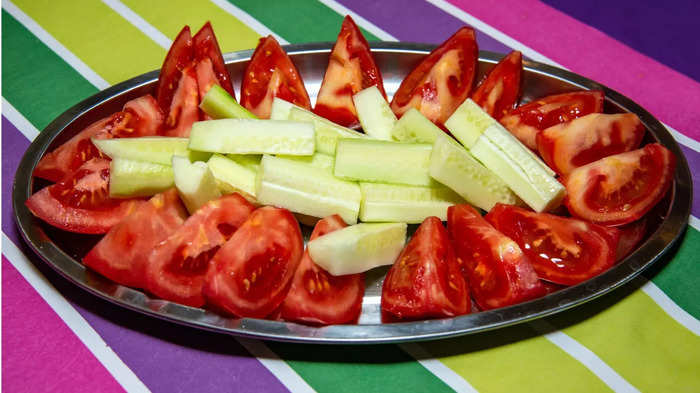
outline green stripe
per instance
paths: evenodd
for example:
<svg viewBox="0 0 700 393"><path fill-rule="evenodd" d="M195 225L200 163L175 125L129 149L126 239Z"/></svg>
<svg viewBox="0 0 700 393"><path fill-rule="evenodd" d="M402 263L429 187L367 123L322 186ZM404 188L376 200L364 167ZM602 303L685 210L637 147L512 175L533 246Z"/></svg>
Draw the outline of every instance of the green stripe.
<svg viewBox="0 0 700 393"><path fill-rule="evenodd" d="M452 392L453 390L423 367L394 345L376 346L314 346L280 343L268 343L271 349L280 355L311 387L320 392L348 393L393 392L402 393L415 391L432 392Z"/></svg>
<svg viewBox="0 0 700 393"><path fill-rule="evenodd" d="M243 10L291 43L299 43L329 41L335 41L339 32L344 17L316 0L308 1L287 1L283 0L271 1L249 0L230 0L228 1ZM363 33L367 40L380 41L377 37L361 28ZM275 12L270 12L273 7Z"/></svg>
<svg viewBox="0 0 700 393"><path fill-rule="evenodd" d="M112 84L120 82L148 71L160 68L166 51L110 8L98 0L53 1L49 0L16 0L15 4L39 24L50 34L104 79Z"/></svg>
<svg viewBox="0 0 700 393"><path fill-rule="evenodd" d="M92 85L9 14L2 10L2 95L40 131L61 113L81 100L97 92L97 88Z"/></svg>
<svg viewBox="0 0 700 393"><path fill-rule="evenodd" d="M466 337L423 344L427 351L435 356L447 366L466 380L477 390L482 393L495 392L531 392L536 393L557 392L610 392L609 388L586 367L526 325L513 327Z"/></svg>

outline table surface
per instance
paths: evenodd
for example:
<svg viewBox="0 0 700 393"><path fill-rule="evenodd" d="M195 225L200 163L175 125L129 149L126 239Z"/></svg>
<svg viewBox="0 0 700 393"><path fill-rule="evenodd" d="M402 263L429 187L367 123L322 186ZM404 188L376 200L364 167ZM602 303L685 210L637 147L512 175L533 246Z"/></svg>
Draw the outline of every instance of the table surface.
<svg viewBox="0 0 700 393"><path fill-rule="evenodd" d="M79 0L75 1L2 0L2 388L9 392L115 392L331 391L336 392L470 391L495 392L700 391L700 263L700 197L694 197L690 224L679 247L635 282L581 307L538 322L460 338L418 344L363 346L317 346L245 340L178 326L125 310L87 294L56 274L34 256L17 234L9 198L17 164L32 138L61 112L101 89L160 66L172 39L185 23L196 29L210 19L224 52L253 48L260 36L272 33L284 44L335 40L344 14L351 14L370 40L440 43L465 23L477 29L479 48L503 53L516 48L529 58L564 67L604 84L632 98L667 125L681 145L698 186L700 164L700 46L695 36L699 2L677 0L661 2L628 0L572 2L521 0L443 1L306 0L292 1Z"/></svg>

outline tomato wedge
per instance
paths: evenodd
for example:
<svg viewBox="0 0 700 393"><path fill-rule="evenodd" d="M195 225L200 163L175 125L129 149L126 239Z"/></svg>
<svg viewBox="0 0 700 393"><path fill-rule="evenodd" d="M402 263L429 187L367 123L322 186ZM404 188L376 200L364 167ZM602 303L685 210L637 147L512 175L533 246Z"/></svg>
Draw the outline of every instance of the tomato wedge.
<svg viewBox="0 0 700 393"><path fill-rule="evenodd" d="M537 149L536 137L539 132L554 125L593 113L602 113L605 94L601 91L579 91L542 97L527 104L519 106L499 120L505 127L524 144L533 150Z"/></svg>
<svg viewBox="0 0 700 393"><path fill-rule="evenodd" d="M492 309L520 303L544 295L545 291L529 259L515 242L493 227L470 205L465 204L448 207L448 230L456 252L461 271L470 288L473 298L482 310Z"/></svg>
<svg viewBox="0 0 700 393"><path fill-rule="evenodd" d="M330 55L329 61L314 109L315 113L332 121L347 127L355 128L359 126L357 112L352 99L353 95L364 89L375 85L386 99L382 77L371 53L369 45L363 35L350 16L346 15L336 42Z"/></svg>
<svg viewBox="0 0 700 393"><path fill-rule="evenodd" d="M616 261L620 261L632 252L639 243L643 240L647 227L647 220L643 218L633 222L622 226L616 227L620 231L618 246L616 252Z"/></svg>
<svg viewBox="0 0 700 393"><path fill-rule="evenodd" d="M486 219L497 229L515 241L529 258L535 270L541 279L564 285L574 285L593 277L605 271L614 264L618 238L616 234L601 226L573 218L568 218L545 213L537 213L514 206L499 203L486 215Z"/></svg>
<svg viewBox="0 0 700 393"><path fill-rule="evenodd" d="M361 311L361 305L364 292L364 273L339 276L333 276L319 266L315 264L306 250L292 280L290 289L281 306L281 319L309 324L319 324L323 325L349 323L357 320ZM347 226L340 216L334 215L320 220L315 226L310 238L312 240L329 233Z"/></svg>
<svg viewBox="0 0 700 393"><path fill-rule="evenodd" d="M186 212L180 201L176 189L171 189L165 192L154 196L146 202L142 204L123 220L111 228L107 234L93 247L83 259L84 264L113 281L123 285L138 288L144 288L146 284L145 279L145 271L149 254L159 242L165 239L183 223L186 217Z"/></svg>
<svg viewBox="0 0 700 393"><path fill-rule="evenodd" d="M161 298L194 307L201 307L206 303L202 291L206 273L211 268L210 260L224 243L229 239L255 209L248 201L236 193L209 202L200 208L191 216L166 239L158 244L150 254L146 269L146 289Z"/></svg>
<svg viewBox="0 0 700 393"><path fill-rule="evenodd" d="M283 301L303 252L303 243L298 223L289 210L271 207L262 207L253 212L243 224L219 250L210 262L213 266L206 275L203 293L209 305L219 311L241 317L262 318L272 313Z"/></svg>
<svg viewBox="0 0 700 393"><path fill-rule="evenodd" d="M562 175L566 175L576 168L608 156L632 150L638 148L645 133L645 127L634 113L614 114L602 114L594 113L550 127L538 133L536 138L538 150L542 158L553 170Z"/></svg>
<svg viewBox="0 0 700 393"><path fill-rule="evenodd" d="M194 58L196 62L196 72L200 98L203 97L214 84L218 84L230 94L235 100L235 96L230 75L225 65L223 57L211 24L208 20L204 25L195 35L192 39L194 50Z"/></svg>
<svg viewBox="0 0 700 393"><path fill-rule="evenodd" d="M469 290L460 271L453 247L449 240L448 234L438 217L428 217L422 223L389 270L382 286L381 305L382 311L402 319L417 319L437 317L450 317L470 312Z"/></svg>
<svg viewBox="0 0 700 393"><path fill-rule="evenodd" d="M92 144L90 138L105 139L119 137L136 137L156 135L163 124L163 115L153 97L148 94L125 103L123 110L103 119L94 122L67 141L52 151L44 155L35 168L33 176L57 182L64 178L90 159L98 157L104 157L100 151Z"/></svg>
<svg viewBox="0 0 700 393"><path fill-rule="evenodd" d="M179 82L184 68L190 66L194 58L193 43L189 26L185 26L180 32L173 42L166 56L159 75L156 97L157 101L164 113L169 113L175 92L179 85Z"/></svg>
<svg viewBox="0 0 700 393"><path fill-rule="evenodd" d="M272 35L261 38L245 71L241 89L241 104L257 116L264 119L269 118L273 98L278 97L306 109L311 109L310 100L302 79L294 64Z"/></svg>
<svg viewBox="0 0 700 393"><path fill-rule="evenodd" d="M83 164L65 179L53 185L46 187L34 194L25 202L30 211L37 217L53 226L66 231L79 233L94 234L105 233L135 209L141 201L130 199L112 199L108 197L109 167L109 160L101 158L93 158Z"/></svg>
<svg viewBox="0 0 700 393"><path fill-rule="evenodd" d="M392 100L391 107L395 114L400 117L410 108L416 108L429 119L437 124L442 126L447 119L468 96L473 86L476 70L478 55L478 48L475 38L475 31L468 27L462 27L447 40L435 49L416 66L404 79Z"/></svg>
<svg viewBox="0 0 700 393"><path fill-rule="evenodd" d="M522 54L518 51L511 51L508 55L502 58L497 65L492 68L478 86L471 97L474 102L483 108L483 110L493 117L499 119L512 110L518 102L521 93L522 65Z"/></svg>
<svg viewBox="0 0 700 393"><path fill-rule="evenodd" d="M568 193L565 203L571 214L582 219L605 225L622 225L639 219L660 201L670 187L675 169L676 157L662 145L654 143L639 149L606 157L576 169L562 179Z"/></svg>
<svg viewBox="0 0 700 393"><path fill-rule="evenodd" d="M178 137L188 137L193 123L199 120L200 113L199 106L199 98L196 72L193 65L184 68L172 101L165 123L166 130L163 132L165 136Z"/></svg>

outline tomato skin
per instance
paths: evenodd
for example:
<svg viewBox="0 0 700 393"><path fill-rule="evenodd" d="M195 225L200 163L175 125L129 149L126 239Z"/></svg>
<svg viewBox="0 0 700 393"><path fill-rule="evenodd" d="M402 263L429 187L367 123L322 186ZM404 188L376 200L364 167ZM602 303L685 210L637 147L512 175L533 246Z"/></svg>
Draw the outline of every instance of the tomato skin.
<svg viewBox="0 0 700 393"><path fill-rule="evenodd" d="M303 242L298 222L288 210L268 206L256 209L234 234L219 250L210 262L213 266L206 275L203 293L209 305L222 312L240 317L263 318L272 313L283 301L303 252Z"/></svg>
<svg viewBox="0 0 700 393"><path fill-rule="evenodd" d="M204 96L214 83L218 84L231 95L235 100L235 94L229 72L226 67L224 61L219 45L210 22L208 20L204 25L195 35L192 39L194 54L194 58L197 64L196 71L200 97Z"/></svg>
<svg viewBox="0 0 700 393"><path fill-rule="evenodd" d="M182 225L186 217L186 212L179 199L177 192L174 188L154 196L146 202L140 205L129 215L110 229L108 233L103 237L83 259L84 264L106 277L120 284L136 288L146 288L145 271L149 254L157 244Z"/></svg>
<svg viewBox="0 0 700 393"><path fill-rule="evenodd" d="M321 325L351 323L359 318L364 290L364 273L336 276L331 275L322 268L314 263L307 250L304 254L294 276L288 293L281 306L281 318L284 320L308 324ZM333 215L320 220L315 226L310 238L312 240L331 232L348 226L338 215Z"/></svg>
<svg viewBox="0 0 700 393"><path fill-rule="evenodd" d="M529 259L515 242L493 227L470 205L465 204L448 207L448 230L455 249L462 274L468 284L473 297L480 309L487 310L520 303L544 295L545 291Z"/></svg>
<svg viewBox="0 0 700 393"><path fill-rule="evenodd" d="M194 57L193 42L189 26L185 26L180 32L173 42L165 58L159 75L158 84L156 90L156 99L162 110L166 113L170 112L171 105L184 68L191 65Z"/></svg>
<svg viewBox="0 0 700 393"><path fill-rule="evenodd" d="M460 271L453 247L449 240L447 231L438 217L428 217L422 223L389 270L383 284L381 299L381 308L383 313L387 313L399 318L412 319L440 317L450 317L470 312L469 291Z"/></svg>
<svg viewBox="0 0 700 393"><path fill-rule="evenodd" d="M241 105L260 118L269 119L273 97L278 97L310 111L310 100L302 79L294 64L272 35L260 39L251 59L246 68L241 87Z"/></svg>
<svg viewBox="0 0 700 393"><path fill-rule="evenodd" d="M416 108L426 117L441 127L447 119L468 96L471 91L474 81L478 57L478 48L475 38L475 31L468 27L462 27L453 35L424 58L406 77L395 94L390 106L398 118L410 108Z"/></svg>
<svg viewBox="0 0 700 393"><path fill-rule="evenodd" d="M621 260L631 253L639 243L643 240L647 227L647 220L644 218L622 226L616 227L619 232L619 239L618 246L616 250L616 262ZM614 227L609 229L615 229Z"/></svg>
<svg viewBox="0 0 700 393"><path fill-rule="evenodd" d="M574 285L589 279L609 269L614 263L619 234L601 226L574 218L568 218L545 213L537 213L514 206L498 203L485 217L494 227L515 241L529 258L535 270L541 279L564 285Z"/></svg>
<svg viewBox="0 0 700 393"><path fill-rule="evenodd" d="M603 112L604 95L603 91L579 91L547 96L533 101L527 104L521 105L500 119L501 124L506 128L524 144L533 150L537 149L536 137L539 132L554 125L565 122L593 113L599 113Z"/></svg>
<svg viewBox="0 0 700 393"><path fill-rule="evenodd" d="M174 137L188 137L193 123L200 120L199 99L196 71L193 66L188 66L182 70L182 75L179 80L177 89L174 94L169 112L166 119L164 135Z"/></svg>
<svg viewBox="0 0 700 393"><path fill-rule="evenodd" d="M356 108L351 97L360 91L373 85L377 87L386 100L386 95L381 74L371 53L369 45L359 29L350 16L346 15L336 42L330 55L329 62L318 95L314 111L318 115L346 127L355 128L359 126Z"/></svg>
<svg viewBox="0 0 700 393"><path fill-rule="evenodd" d="M645 133L645 127L634 113L614 114L602 114L594 113L563 123L548 128L538 133L536 138L538 150L542 158L553 170L562 175L566 175L576 168L598 160L607 156L629 151L638 148Z"/></svg>
<svg viewBox="0 0 700 393"><path fill-rule="evenodd" d="M576 169L561 179L568 193L564 201L570 213L579 218L600 224L612 226L627 224L640 218L655 206L665 195L672 183L677 158L668 149L657 143L653 143L636 150L609 156Z"/></svg>
<svg viewBox="0 0 700 393"><path fill-rule="evenodd" d="M511 51L509 54L501 59L497 65L492 68L478 86L471 96L472 100L484 109L489 115L498 120L513 109L519 100L521 92L522 69L522 54L518 51Z"/></svg>
<svg viewBox="0 0 700 393"><path fill-rule="evenodd" d="M213 256L253 212L255 207L244 198L236 193L209 202L200 208L169 236L155 247L149 256L145 274L147 290L161 298L194 307L201 307L206 303L202 291L206 274L211 267L210 261Z"/></svg>

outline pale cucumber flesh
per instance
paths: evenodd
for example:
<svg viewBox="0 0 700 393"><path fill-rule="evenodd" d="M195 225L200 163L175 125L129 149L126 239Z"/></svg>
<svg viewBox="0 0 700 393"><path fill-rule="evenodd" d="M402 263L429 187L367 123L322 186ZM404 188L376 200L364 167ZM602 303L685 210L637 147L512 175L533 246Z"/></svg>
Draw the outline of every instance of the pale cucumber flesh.
<svg viewBox="0 0 700 393"><path fill-rule="evenodd" d="M446 121L445 126L452 134L455 138L461 142L466 148L470 149L477 141L482 134L490 127L498 123L490 116L478 105L469 98L464 101Z"/></svg>
<svg viewBox="0 0 700 393"><path fill-rule="evenodd" d="M215 83L204 96L200 105L200 108L213 119L236 118L247 118L256 119L257 117L237 102L228 92Z"/></svg>
<svg viewBox="0 0 700 393"><path fill-rule="evenodd" d="M146 161L170 166L173 155L188 155L189 151L187 147L189 142L188 138L168 137L163 137L153 136L151 137L127 138L101 139L92 139L93 144L103 153L113 159L118 158L142 161Z"/></svg>
<svg viewBox="0 0 700 393"><path fill-rule="evenodd" d="M465 203L464 199L445 186L437 187L404 186L400 185L373 183L360 183L362 195L362 201L360 211L360 221L367 222L403 222L411 224L419 224L428 217L435 216L444 221L447 219L447 210L449 206Z"/></svg>
<svg viewBox="0 0 700 393"><path fill-rule="evenodd" d="M319 168L326 170L328 173L333 174L335 158L333 156L317 152L310 156L297 156L277 155L277 157L302 163Z"/></svg>
<svg viewBox="0 0 700 393"><path fill-rule="evenodd" d="M188 158L180 156L173 156L172 163L175 185L182 200L190 214L192 214L209 201L220 197L221 193L217 187L215 178L206 163L199 161L191 163Z"/></svg>
<svg viewBox="0 0 700 393"><path fill-rule="evenodd" d="M438 136L444 133L441 129L423 115L416 108L412 108L405 112L402 116L396 123L391 131L393 139L400 142L419 143L434 143Z"/></svg>
<svg viewBox="0 0 700 393"><path fill-rule="evenodd" d="M317 151L325 154L334 155L336 151L337 141L341 138L365 138L366 135L339 125L303 109L296 107L291 107L289 113L289 120L310 122L314 124Z"/></svg>
<svg viewBox="0 0 700 393"><path fill-rule="evenodd" d="M148 162L115 158L110 163L110 174L109 191L110 197L119 198L150 196L166 190L174 186L174 178L172 166Z"/></svg>
<svg viewBox="0 0 700 393"><path fill-rule="evenodd" d="M293 120L289 118L290 110L293 108L297 108L301 110L305 110L285 100L275 97L272 103L271 110L270 119L275 120Z"/></svg>
<svg viewBox="0 0 700 393"><path fill-rule="evenodd" d="M355 105L359 119L365 134L373 138L383 140L392 140L391 132L397 120L387 101L382 95L377 87L373 85L357 93L353 97L353 101Z"/></svg>
<svg viewBox="0 0 700 393"><path fill-rule="evenodd" d="M255 154L227 154L226 157L230 159L247 168L257 172L263 155Z"/></svg>
<svg viewBox="0 0 700 393"><path fill-rule="evenodd" d="M220 154L214 154L207 163L216 181L217 186L221 193L226 194L237 192L250 200L255 200L255 193L257 169L252 169L243 165L236 161Z"/></svg>

